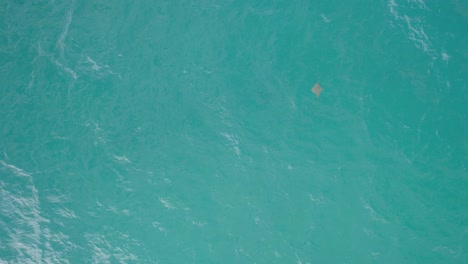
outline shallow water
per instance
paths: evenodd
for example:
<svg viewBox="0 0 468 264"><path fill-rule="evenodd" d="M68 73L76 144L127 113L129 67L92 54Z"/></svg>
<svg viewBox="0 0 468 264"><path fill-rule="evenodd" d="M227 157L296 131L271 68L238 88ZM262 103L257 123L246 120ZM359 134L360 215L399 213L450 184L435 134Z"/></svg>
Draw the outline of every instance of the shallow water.
<svg viewBox="0 0 468 264"><path fill-rule="evenodd" d="M467 84L468 5L463 1L425 1L421 0L353 1L160 1L156 3L129 1L6 1L0 5L0 263L468 263L467 193ZM318 98L309 90L318 82L324 89Z"/></svg>

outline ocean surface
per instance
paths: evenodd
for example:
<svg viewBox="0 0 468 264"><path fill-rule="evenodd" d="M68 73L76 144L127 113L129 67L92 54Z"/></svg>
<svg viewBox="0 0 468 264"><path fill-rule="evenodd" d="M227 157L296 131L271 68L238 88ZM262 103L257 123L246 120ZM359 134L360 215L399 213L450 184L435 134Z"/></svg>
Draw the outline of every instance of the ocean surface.
<svg viewBox="0 0 468 264"><path fill-rule="evenodd" d="M0 263L424 263L468 263L468 0L362 0L342 1L160 0L156 1L66 0L0 0ZM317 82L324 88L319 97L310 91Z"/></svg>

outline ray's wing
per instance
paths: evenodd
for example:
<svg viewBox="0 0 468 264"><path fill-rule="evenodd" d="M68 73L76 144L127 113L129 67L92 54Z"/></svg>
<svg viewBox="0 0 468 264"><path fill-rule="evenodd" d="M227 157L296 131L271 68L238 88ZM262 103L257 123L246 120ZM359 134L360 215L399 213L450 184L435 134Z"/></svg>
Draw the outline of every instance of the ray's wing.
<svg viewBox="0 0 468 264"><path fill-rule="evenodd" d="M311 90L317 97L319 97L321 92L322 92L323 88L318 84L315 84Z"/></svg>

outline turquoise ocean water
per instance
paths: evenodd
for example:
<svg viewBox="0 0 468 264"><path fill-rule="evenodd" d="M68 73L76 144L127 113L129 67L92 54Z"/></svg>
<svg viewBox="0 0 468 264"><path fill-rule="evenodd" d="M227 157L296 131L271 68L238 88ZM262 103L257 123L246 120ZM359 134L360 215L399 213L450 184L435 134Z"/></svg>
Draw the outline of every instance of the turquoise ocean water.
<svg viewBox="0 0 468 264"><path fill-rule="evenodd" d="M0 263L468 263L468 194L467 151L468 97L468 2L463 0L243 1L200 0L156 1L1 0L0 11ZM309 91L316 82L324 88L319 98Z"/></svg>

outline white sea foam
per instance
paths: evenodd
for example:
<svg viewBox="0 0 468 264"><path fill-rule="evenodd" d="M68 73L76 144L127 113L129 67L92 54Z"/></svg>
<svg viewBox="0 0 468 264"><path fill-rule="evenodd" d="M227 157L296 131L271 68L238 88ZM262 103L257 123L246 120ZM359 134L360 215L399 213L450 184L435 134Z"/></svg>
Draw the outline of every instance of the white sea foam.
<svg viewBox="0 0 468 264"><path fill-rule="evenodd" d="M430 49L431 43L427 35L424 30L424 28L419 18L412 18L405 14L404 16L403 14L403 19L406 23L406 24L408 31L408 36L410 40L412 40L416 47L425 52L426 53L432 52L431 47Z"/></svg>
<svg viewBox="0 0 468 264"><path fill-rule="evenodd" d="M96 71L99 71L102 67L98 65L95 61L88 56L86 56L87 61L91 63L92 65L92 67L91 68Z"/></svg>
<svg viewBox="0 0 468 264"><path fill-rule="evenodd" d="M58 48L59 52L59 59L53 59L52 61L60 68L64 71L70 74L74 79L78 79L78 75L69 67L60 62L64 60L65 40L68 33L69 28L72 21L73 13L73 3L69 10L66 17L64 28L58 38L57 41L56 47Z"/></svg>
<svg viewBox="0 0 468 264"><path fill-rule="evenodd" d="M229 142L229 144L233 149L237 156L240 157L241 153L239 146L239 142L236 135L235 137L235 135L224 132L222 132L221 135L226 138Z"/></svg>
<svg viewBox="0 0 468 264"><path fill-rule="evenodd" d="M23 170L13 165L7 163L2 160L0 160L0 164L5 167L11 170L15 175L20 176L27 177L31 176L31 174L26 172Z"/></svg>
<svg viewBox="0 0 468 264"><path fill-rule="evenodd" d="M388 5L389 10L396 24L403 28L407 35L407 36L418 49L431 56L434 60L437 56L430 37L426 34L424 20L420 17L413 17L407 14L404 9L408 5L399 5L396 0L389 0ZM417 8L420 10L428 10L423 0L411 0L408 2L414 3L418 6L414 7L409 8ZM392 26L394 24L391 22Z"/></svg>
<svg viewBox="0 0 468 264"><path fill-rule="evenodd" d="M131 162L124 154L123 156L113 155L113 158L117 160L118 161L125 163L131 163Z"/></svg>
<svg viewBox="0 0 468 264"><path fill-rule="evenodd" d="M61 216L65 218L71 218L69 219L78 218L75 213L71 210L66 208L64 208L56 210L56 213Z"/></svg>
<svg viewBox="0 0 468 264"><path fill-rule="evenodd" d="M451 57L444 51L442 51L441 56L443 61L448 62Z"/></svg>
<svg viewBox="0 0 468 264"><path fill-rule="evenodd" d="M0 215L2 215L2 219L10 219L10 223L6 225L0 219L0 232L4 233L5 239L2 244L16 255L14 262L23 263L69 263L63 257L61 251L51 246L57 244L65 248L70 248L74 246L69 240L68 236L61 233L52 233L47 227L49 220L41 216L41 211L39 193L35 186L32 175L24 170L12 164L0 160L0 165L15 176L23 177L27 181L18 186L12 184L14 183L3 182L0 186L0 201L2 201L0 208Z"/></svg>
<svg viewBox="0 0 468 264"><path fill-rule="evenodd" d="M195 221L190 222L193 224L191 225L193 225L200 228L205 226L207 223L205 222Z"/></svg>
<svg viewBox="0 0 468 264"><path fill-rule="evenodd" d="M255 219L254 220L255 224L258 224L256 225L260 224L261 221L259 217L257 216L253 218Z"/></svg>
<svg viewBox="0 0 468 264"><path fill-rule="evenodd" d="M68 73L75 79L79 78L78 77L78 76L73 70L59 62L58 60L53 60L54 63L60 68L64 71Z"/></svg>
<svg viewBox="0 0 468 264"><path fill-rule="evenodd" d="M318 205L323 204L325 203L325 199L321 193L314 194L314 195L310 193L308 193L308 195L311 201L312 201L316 204Z"/></svg>
<svg viewBox="0 0 468 264"><path fill-rule="evenodd" d="M165 227L163 227L161 223L156 221L152 223L152 225L153 227L159 229L157 230L163 233L166 235L167 235L167 231Z"/></svg>
<svg viewBox="0 0 468 264"><path fill-rule="evenodd" d="M101 77L109 75L116 75L120 78L122 77L118 74L113 72L110 67L106 64L101 63L95 59L92 58L88 55L84 55L85 60L80 62L84 67L83 71L91 72L95 77L96 75Z"/></svg>
<svg viewBox="0 0 468 264"><path fill-rule="evenodd" d="M115 261L111 261L115 258L117 262L122 263L131 263L138 262L138 257L128 251L127 246L114 246L108 241L106 236L101 235L93 233L87 233L84 235L93 251L92 259L94 263L112 263ZM130 239L129 235L120 233L119 236L120 240L124 240L122 245L134 244L137 242Z"/></svg>
<svg viewBox="0 0 468 264"><path fill-rule="evenodd" d="M386 220L381 216L377 213L375 211L361 196L361 201L363 205L364 208L368 211L371 216L373 220L383 223L388 223L388 221Z"/></svg>
<svg viewBox="0 0 468 264"><path fill-rule="evenodd" d="M167 199L161 198L159 198L159 200L163 205L165 207L168 209L176 209L176 207L170 203Z"/></svg>
<svg viewBox="0 0 468 264"><path fill-rule="evenodd" d="M63 57L65 44L64 45L64 41L68 33L69 27L71 23L73 14L72 11L72 7L67 14L66 20L64 28L57 41L57 47L58 47L60 52L60 56Z"/></svg>

